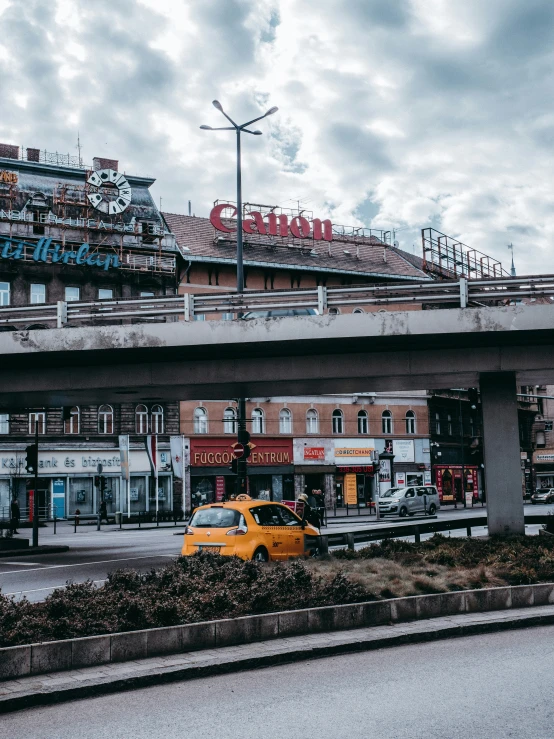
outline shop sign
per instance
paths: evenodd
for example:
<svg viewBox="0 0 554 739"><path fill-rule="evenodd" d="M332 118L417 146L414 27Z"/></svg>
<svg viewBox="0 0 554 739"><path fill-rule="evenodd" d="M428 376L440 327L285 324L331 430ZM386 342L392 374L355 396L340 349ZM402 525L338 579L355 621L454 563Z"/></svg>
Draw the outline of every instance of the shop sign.
<svg viewBox="0 0 554 739"><path fill-rule="evenodd" d="M430 485L432 481L431 478L431 472L430 470L426 470L424 473L424 484L426 485Z"/></svg>
<svg viewBox="0 0 554 739"><path fill-rule="evenodd" d="M536 454L535 461L538 462L549 462L554 461L554 454Z"/></svg>
<svg viewBox="0 0 554 739"><path fill-rule="evenodd" d="M371 465L373 462L373 456L375 449L375 445L373 439L337 439L334 443L334 451L335 463L338 465L342 464L347 465L350 463L361 465Z"/></svg>
<svg viewBox="0 0 554 739"><path fill-rule="evenodd" d="M380 483L391 483L391 464L390 459L380 459L379 477Z"/></svg>
<svg viewBox="0 0 554 739"><path fill-rule="evenodd" d="M399 487L404 487L406 484L406 476L404 472L400 472L402 473L397 473L395 474L396 482L396 486Z"/></svg>
<svg viewBox="0 0 554 739"><path fill-rule="evenodd" d="M395 463L411 463L415 462L414 440L406 439L394 439L392 443L392 448L395 459Z"/></svg>
<svg viewBox="0 0 554 739"><path fill-rule="evenodd" d="M113 473L118 474L123 473L120 462L120 450L93 452L93 454L69 452L39 452L39 472L56 475L85 473L96 474L98 464L102 464L104 473ZM14 474L13 471L19 468L20 474L24 452L18 452L10 456L0 457L0 476ZM129 452L130 465L133 473L149 473L149 465L146 452L138 450Z"/></svg>
<svg viewBox="0 0 554 739"><path fill-rule="evenodd" d="M325 461L325 447L304 447L304 460L317 461Z"/></svg>
<svg viewBox="0 0 554 739"><path fill-rule="evenodd" d="M260 211L251 211L244 214L242 225L243 231L250 235L278 236L285 238L311 239L317 241L333 241L333 229L332 222L328 219L322 220L318 218L309 221L301 215L295 216L289 221L288 216L284 214L267 213L264 217ZM237 213L236 207L229 203L221 203L213 207L210 213L210 222L216 230L225 233L231 233L236 231L236 227L231 227L223 223L222 218L230 219L235 217Z"/></svg>
<svg viewBox="0 0 554 739"><path fill-rule="evenodd" d="M96 251L91 252L91 246L84 242L76 251L64 249L61 244L52 244L52 239L43 237L35 244L4 236L0 236L0 258L7 260L17 260L25 258L25 249L32 250L31 259L36 262L45 263L53 263L72 264L82 266L101 267L106 271L112 268L120 268L119 257L115 253L109 254L102 254Z"/></svg>
<svg viewBox="0 0 554 739"><path fill-rule="evenodd" d="M264 466L287 465L293 464L292 439L264 438L254 438L249 443L251 453L248 459L248 466ZM230 466L235 457L230 447L228 438L222 438L200 439L191 439L191 467L200 467Z"/></svg>
<svg viewBox="0 0 554 739"><path fill-rule="evenodd" d="M16 184L18 181L18 174L15 172L4 170L0 170L0 183L7 184Z"/></svg>
<svg viewBox="0 0 554 739"><path fill-rule="evenodd" d="M357 505L357 481L356 474L347 474L344 479L345 499L346 505Z"/></svg>
<svg viewBox="0 0 554 739"><path fill-rule="evenodd" d="M359 466L337 466L336 471L341 474L352 473L368 474L373 475L374 473L374 469L373 465L363 465Z"/></svg>

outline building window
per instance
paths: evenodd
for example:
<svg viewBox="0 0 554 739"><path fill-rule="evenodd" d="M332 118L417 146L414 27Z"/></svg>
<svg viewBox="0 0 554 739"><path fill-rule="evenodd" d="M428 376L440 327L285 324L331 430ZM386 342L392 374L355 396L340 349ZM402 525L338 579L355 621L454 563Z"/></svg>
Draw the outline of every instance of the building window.
<svg viewBox="0 0 554 739"><path fill-rule="evenodd" d="M292 434L292 414L290 410L286 408L282 408L279 414L279 426L281 434Z"/></svg>
<svg viewBox="0 0 554 739"><path fill-rule="evenodd" d="M384 410L382 414L382 434L393 434L393 421L392 412L388 410Z"/></svg>
<svg viewBox="0 0 554 739"><path fill-rule="evenodd" d="M435 413L435 431L436 435L440 435L441 434L441 430L440 417L439 412Z"/></svg>
<svg viewBox="0 0 554 739"><path fill-rule="evenodd" d="M229 434L236 434L237 432L236 413L235 409L231 407L227 407L224 412L223 422L224 426L224 433Z"/></svg>
<svg viewBox="0 0 554 739"><path fill-rule="evenodd" d="M0 414L0 434L9 434L9 418L10 420L9 414Z"/></svg>
<svg viewBox="0 0 554 739"><path fill-rule="evenodd" d="M10 282L0 282L0 306L10 306Z"/></svg>
<svg viewBox="0 0 554 739"><path fill-rule="evenodd" d="M194 412L194 434L208 434L208 415L206 409L202 407L197 407Z"/></svg>
<svg viewBox="0 0 554 739"><path fill-rule="evenodd" d="M265 434L265 416L263 410L259 408L255 408L252 412L252 434Z"/></svg>
<svg viewBox="0 0 554 739"><path fill-rule="evenodd" d="M369 429L368 416L367 412L363 410L358 412L358 434L365 435L369 433Z"/></svg>
<svg viewBox="0 0 554 739"><path fill-rule="evenodd" d="M153 405L151 411L151 426L153 434L164 434L164 414L162 406L158 405Z"/></svg>
<svg viewBox="0 0 554 739"><path fill-rule="evenodd" d="M38 434L46 434L46 415L44 411L38 411L36 412L29 412L29 434L34 435L38 428Z"/></svg>
<svg viewBox="0 0 554 739"><path fill-rule="evenodd" d="M31 304L41 304L46 302L46 284L31 284L30 289L30 300Z"/></svg>
<svg viewBox="0 0 554 739"><path fill-rule="evenodd" d="M69 418L66 418L64 422L64 432L67 434L80 434L80 411L78 407L71 407Z"/></svg>
<svg viewBox="0 0 554 739"><path fill-rule="evenodd" d="M101 300L112 300L113 298L113 289L101 288L99 288L98 293L98 299Z"/></svg>
<svg viewBox="0 0 554 739"><path fill-rule="evenodd" d="M140 297L154 297L154 292L145 291L141 291L140 293Z"/></svg>
<svg viewBox="0 0 554 739"><path fill-rule="evenodd" d="M65 301L76 301L80 300L80 287L69 287L69 286L65 288Z"/></svg>
<svg viewBox="0 0 554 739"><path fill-rule="evenodd" d="M366 312L361 308L357 308L353 310L354 315L355 314L360 314Z"/></svg>
<svg viewBox="0 0 554 739"><path fill-rule="evenodd" d="M344 434L344 420L343 413L340 409L335 409L332 414L332 434Z"/></svg>
<svg viewBox="0 0 554 739"><path fill-rule="evenodd" d="M306 414L306 434L319 434L319 421L318 412L314 409L309 409Z"/></svg>
<svg viewBox="0 0 554 739"><path fill-rule="evenodd" d="M194 320L197 321L205 321L206 319L206 315L204 314L195 314L194 316Z"/></svg>
<svg viewBox="0 0 554 739"><path fill-rule="evenodd" d="M113 408L109 405L100 405L98 412L98 432L101 434L113 434L114 422L114 415Z"/></svg>
<svg viewBox="0 0 554 739"><path fill-rule="evenodd" d="M229 321L234 319L234 313L231 313L227 312L222 314L222 320Z"/></svg>
<svg viewBox="0 0 554 739"><path fill-rule="evenodd" d="M328 314L331 315L339 315L340 313L340 309L335 307L333 307L328 309Z"/></svg>
<svg viewBox="0 0 554 739"><path fill-rule="evenodd" d="M145 404L138 404L135 409L135 432L138 434L148 434L148 410Z"/></svg>
<svg viewBox="0 0 554 739"><path fill-rule="evenodd" d="M416 419L415 412L409 410L406 414L406 434L416 434Z"/></svg>
<svg viewBox="0 0 554 739"><path fill-rule="evenodd" d="M447 432L449 436L453 435L453 433L452 418L450 414L447 417Z"/></svg>

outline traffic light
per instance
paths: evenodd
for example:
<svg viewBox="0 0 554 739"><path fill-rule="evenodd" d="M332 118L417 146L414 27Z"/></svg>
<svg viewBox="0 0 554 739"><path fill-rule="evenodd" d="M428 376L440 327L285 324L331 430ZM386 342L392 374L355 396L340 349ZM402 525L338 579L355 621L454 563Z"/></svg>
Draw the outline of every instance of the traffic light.
<svg viewBox="0 0 554 739"><path fill-rule="evenodd" d="M107 478L103 476L101 476L100 479L100 490L103 494L107 487Z"/></svg>
<svg viewBox="0 0 554 739"><path fill-rule="evenodd" d="M240 428L239 426L238 433L238 442L242 444L243 446L247 447L248 443L250 440L250 433L244 428Z"/></svg>
<svg viewBox="0 0 554 739"><path fill-rule="evenodd" d="M37 472L38 468L38 445L33 444L26 447L26 468L27 472L33 474Z"/></svg>
<svg viewBox="0 0 554 739"><path fill-rule="evenodd" d="M230 468L233 473L233 474L237 474L238 470L238 459L234 457L233 456L231 463Z"/></svg>

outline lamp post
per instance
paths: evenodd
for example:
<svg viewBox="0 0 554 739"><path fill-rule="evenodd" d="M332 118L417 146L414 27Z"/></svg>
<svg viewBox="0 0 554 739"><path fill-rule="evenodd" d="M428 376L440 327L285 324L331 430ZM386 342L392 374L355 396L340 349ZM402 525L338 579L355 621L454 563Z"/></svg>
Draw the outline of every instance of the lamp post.
<svg viewBox="0 0 554 739"><path fill-rule="evenodd" d="M212 104L229 122L232 126L214 127L201 124L200 129L214 131L227 130L236 131L236 171L237 193L236 197L237 225L237 293L241 295L244 291L242 214L241 150L241 133L244 132L255 136L262 135L262 131L248 129L252 124L277 112L278 108L274 106L262 115L239 125L226 113L218 100L214 100ZM238 443L247 443L249 437L246 431L246 399L242 396L238 401ZM242 458L237 461L237 493L246 492L247 463L246 459ZM239 312L239 317L243 316Z"/></svg>

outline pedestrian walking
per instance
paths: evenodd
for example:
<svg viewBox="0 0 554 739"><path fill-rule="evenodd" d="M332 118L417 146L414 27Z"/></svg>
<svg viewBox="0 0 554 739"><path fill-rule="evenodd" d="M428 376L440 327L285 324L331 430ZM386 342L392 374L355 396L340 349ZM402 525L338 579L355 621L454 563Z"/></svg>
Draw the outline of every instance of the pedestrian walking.
<svg viewBox="0 0 554 739"><path fill-rule="evenodd" d="M20 523L20 509L18 501L16 498L13 498L11 504L10 508L11 528L13 534L19 533L17 529Z"/></svg>
<svg viewBox="0 0 554 739"><path fill-rule="evenodd" d="M100 518L100 522L101 524L104 519L108 525L109 523L107 511L107 505L105 501L102 501L100 505L99 512Z"/></svg>
<svg viewBox="0 0 554 739"><path fill-rule="evenodd" d="M318 529L321 527L319 516L315 507L311 505L307 493L302 493L297 500L303 503L302 523L308 523Z"/></svg>
<svg viewBox="0 0 554 739"><path fill-rule="evenodd" d="M317 510L321 524L323 526L326 522L326 514L325 499L322 492L319 488L318 490L313 490L312 493L316 503Z"/></svg>

